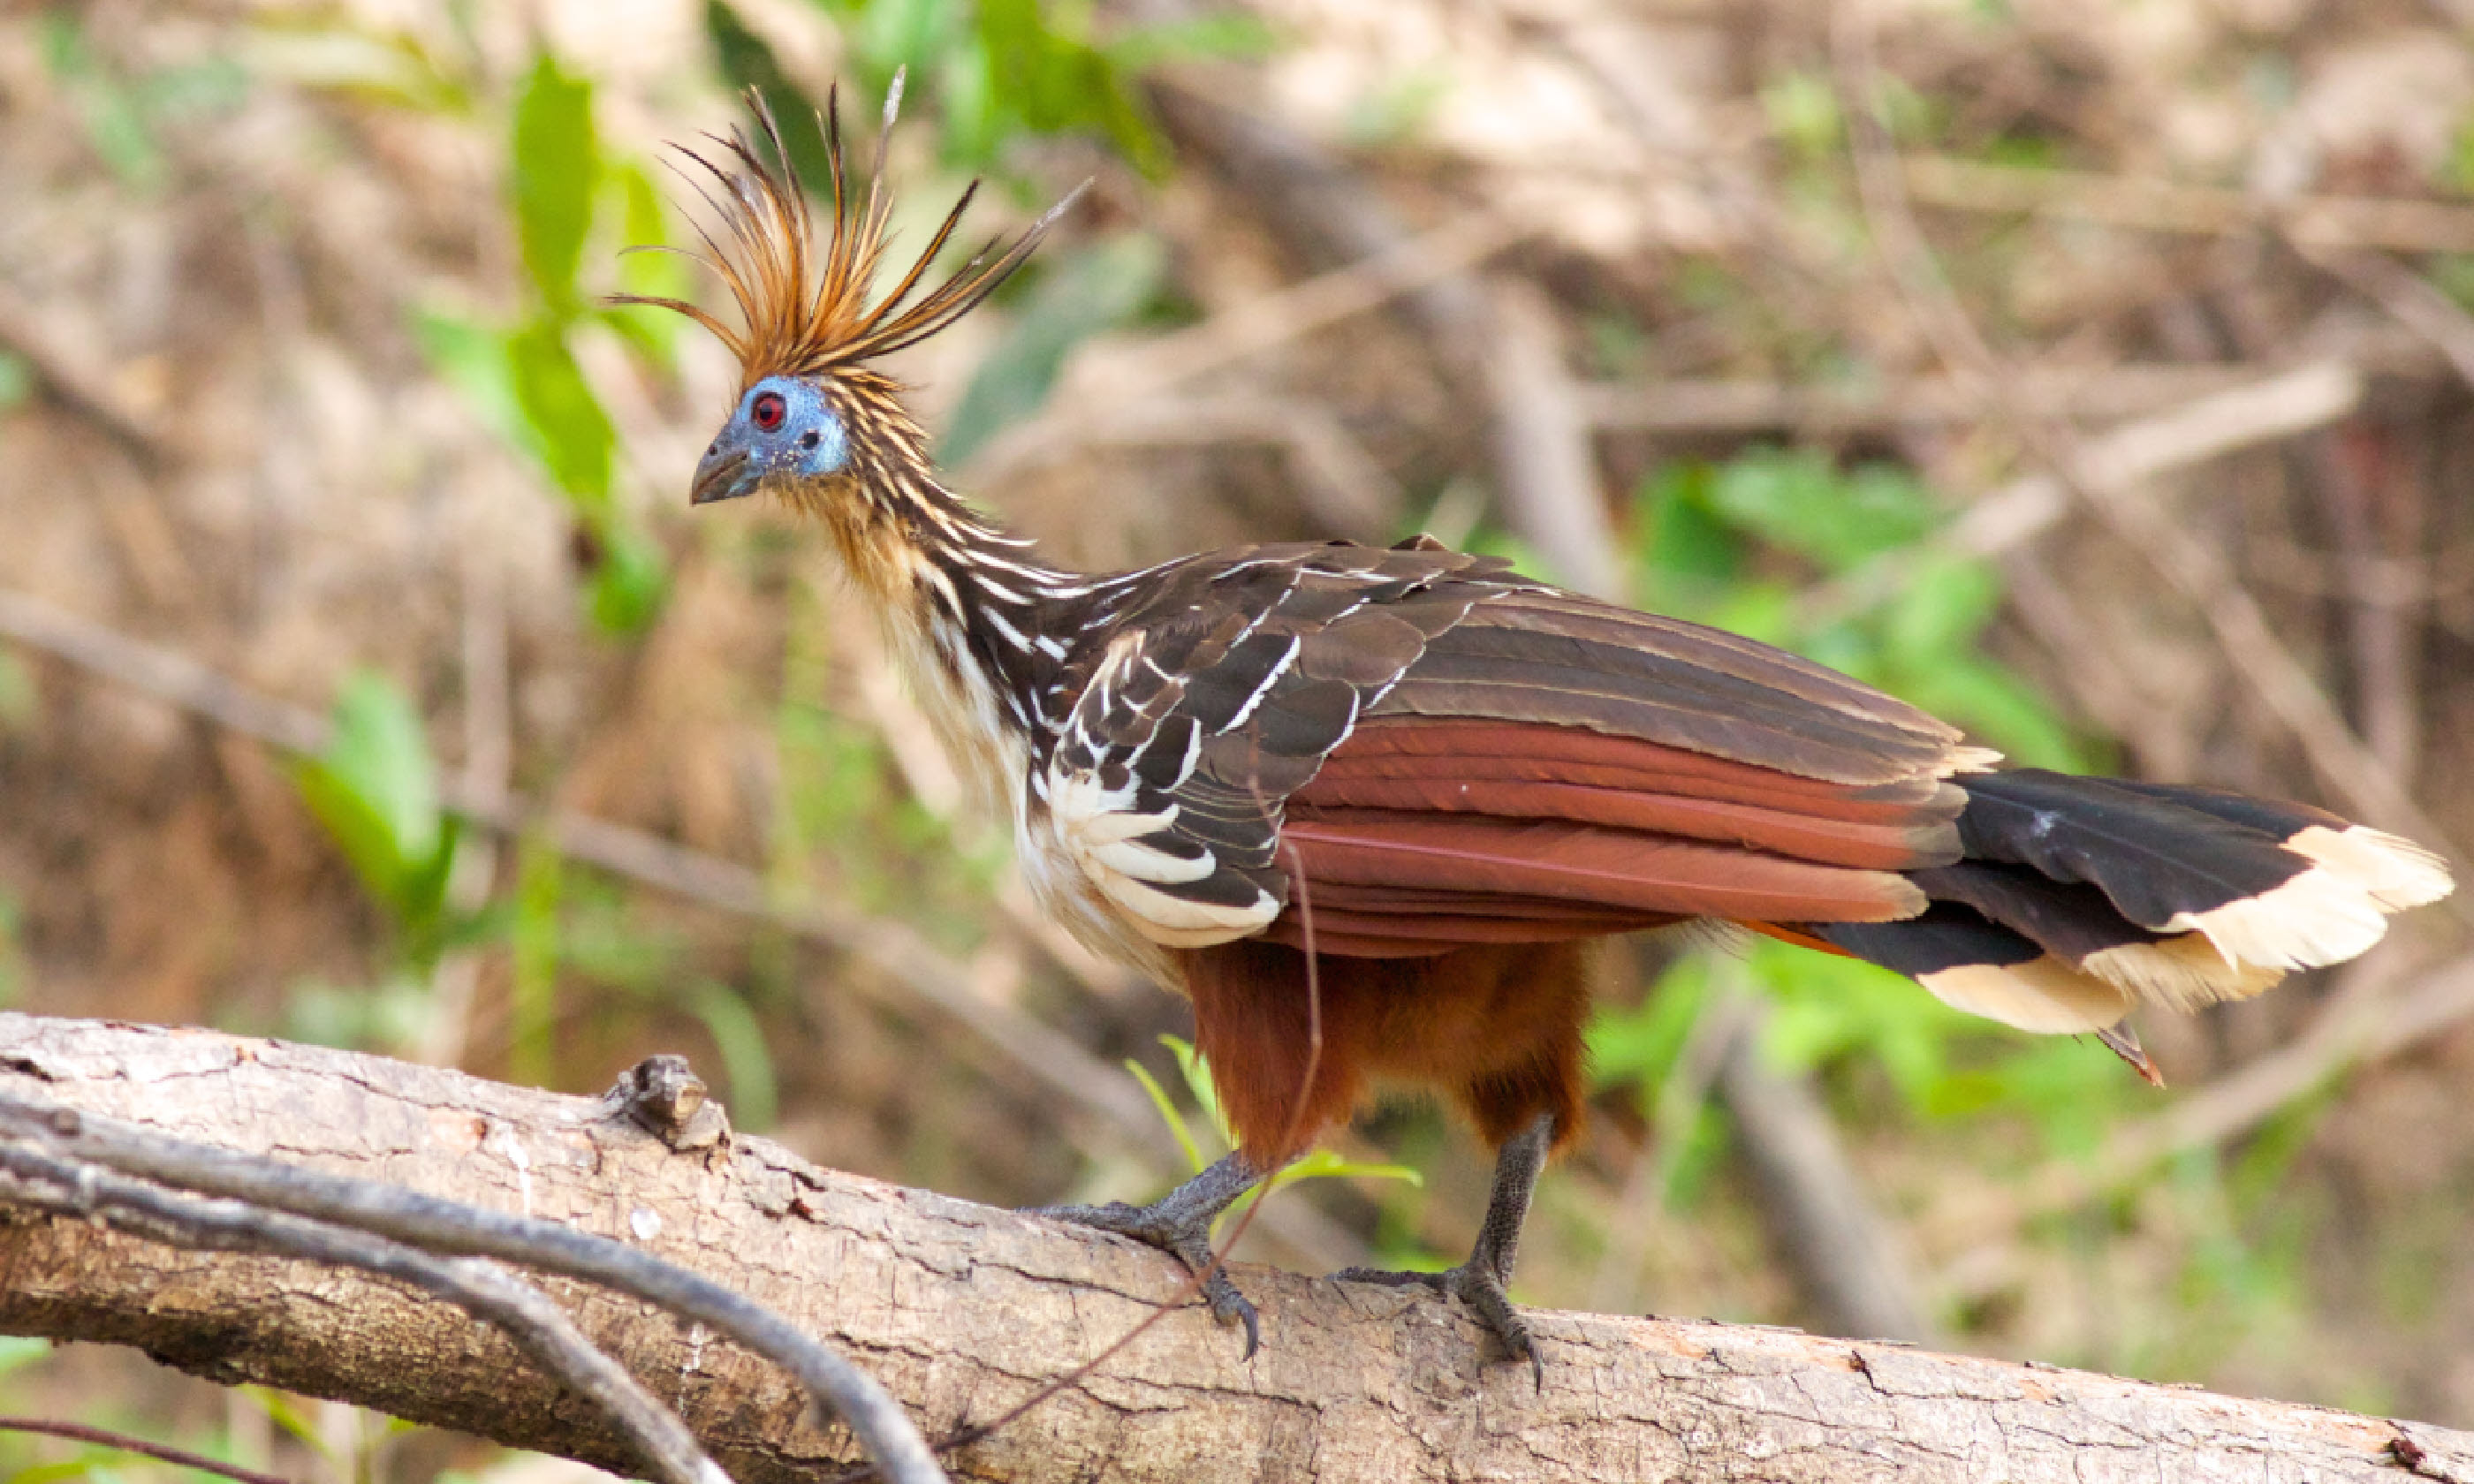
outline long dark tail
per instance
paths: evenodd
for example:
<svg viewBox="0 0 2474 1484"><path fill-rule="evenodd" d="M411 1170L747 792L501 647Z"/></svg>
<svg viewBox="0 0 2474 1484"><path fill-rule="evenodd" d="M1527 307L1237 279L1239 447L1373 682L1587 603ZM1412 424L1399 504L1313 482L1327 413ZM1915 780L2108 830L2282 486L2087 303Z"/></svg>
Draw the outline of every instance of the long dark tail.
<svg viewBox="0 0 2474 1484"><path fill-rule="evenodd" d="M2260 801L2225 791L2074 777L2027 768L1956 778L1968 798L1958 824L1963 859L1907 874L1932 901L1926 914L1895 922L1812 924L1808 931L1853 955L1913 977L1953 1006L2034 1032L2097 1032L2146 1071L2135 1042L2115 1029L2135 1003L2159 1002L2181 1008L2257 994L2292 969L2345 962L2384 936L2388 915L2447 896L2453 883L2442 860L2412 843L2304 805Z"/></svg>

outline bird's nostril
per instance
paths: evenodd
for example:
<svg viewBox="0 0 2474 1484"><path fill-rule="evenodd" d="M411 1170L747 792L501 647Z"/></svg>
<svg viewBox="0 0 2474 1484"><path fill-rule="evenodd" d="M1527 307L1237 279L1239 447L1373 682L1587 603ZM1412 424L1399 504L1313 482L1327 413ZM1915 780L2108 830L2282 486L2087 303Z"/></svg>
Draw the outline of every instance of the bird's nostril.
<svg viewBox="0 0 2474 1484"><path fill-rule="evenodd" d="M717 439L708 445L706 456L710 457L716 454L719 451L719 443Z"/></svg>
<svg viewBox="0 0 2474 1484"><path fill-rule="evenodd" d="M818 432L812 430L803 435L800 441L801 446L812 449L817 446L821 438Z"/></svg>

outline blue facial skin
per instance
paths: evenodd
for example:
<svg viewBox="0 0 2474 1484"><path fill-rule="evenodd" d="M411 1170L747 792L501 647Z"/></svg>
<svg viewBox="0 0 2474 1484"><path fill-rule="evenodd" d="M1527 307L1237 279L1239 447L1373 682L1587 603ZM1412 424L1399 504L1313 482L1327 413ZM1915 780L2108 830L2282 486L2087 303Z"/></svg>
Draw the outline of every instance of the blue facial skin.
<svg viewBox="0 0 2474 1484"><path fill-rule="evenodd" d="M691 504L699 505L751 494L772 476L822 477L839 471L847 460L847 442L842 423L814 385L796 377L779 376L764 378L745 393L737 410L699 463L691 489Z"/></svg>

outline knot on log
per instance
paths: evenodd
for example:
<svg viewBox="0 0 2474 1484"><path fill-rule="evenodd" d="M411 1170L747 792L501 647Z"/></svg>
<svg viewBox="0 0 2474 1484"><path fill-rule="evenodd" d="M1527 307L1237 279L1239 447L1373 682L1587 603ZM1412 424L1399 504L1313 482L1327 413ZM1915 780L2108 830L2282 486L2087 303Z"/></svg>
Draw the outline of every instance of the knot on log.
<svg viewBox="0 0 2474 1484"><path fill-rule="evenodd" d="M726 1111L682 1055L662 1054L648 1057L627 1070L604 1096L615 1111L657 1137L674 1152L726 1148L732 1133Z"/></svg>

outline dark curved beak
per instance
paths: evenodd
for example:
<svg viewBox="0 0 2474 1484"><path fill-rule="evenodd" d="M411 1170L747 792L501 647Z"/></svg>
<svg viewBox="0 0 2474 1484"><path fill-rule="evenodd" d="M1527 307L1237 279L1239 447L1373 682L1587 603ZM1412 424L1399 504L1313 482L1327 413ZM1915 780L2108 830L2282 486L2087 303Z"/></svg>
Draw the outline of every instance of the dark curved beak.
<svg viewBox="0 0 2474 1484"><path fill-rule="evenodd" d="M695 506L741 496L752 493L759 482L756 471L750 468L750 461L745 450L716 450L704 456L697 467L691 491L691 505Z"/></svg>

